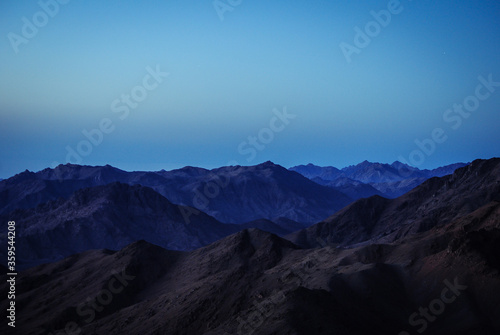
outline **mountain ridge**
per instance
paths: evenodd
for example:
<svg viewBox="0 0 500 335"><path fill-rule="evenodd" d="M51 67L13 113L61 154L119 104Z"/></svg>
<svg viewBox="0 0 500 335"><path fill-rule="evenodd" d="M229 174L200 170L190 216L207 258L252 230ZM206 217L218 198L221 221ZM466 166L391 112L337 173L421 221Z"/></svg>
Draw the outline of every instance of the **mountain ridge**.
<svg viewBox="0 0 500 335"><path fill-rule="evenodd" d="M468 165L463 163L455 163L429 170L427 169L421 170L403 163L396 161L391 164L381 163L373 163L366 160L358 164L345 167L341 169L329 166L322 167L311 164L292 167L290 170L298 172L312 180L340 191L344 191L355 200L369 196L378 194L390 198L395 198L409 191L419 185L424 181L432 177L441 177L445 175L450 174L458 168Z"/></svg>
<svg viewBox="0 0 500 335"><path fill-rule="evenodd" d="M334 245L341 244L345 245L377 240L390 241L406 234L425 231L463 215L468 214L487 202L500 200L500 157L488 160L475 160L470 165L458 169L451 175L431 178L404 195L395 199L387 199L377 196L358 200L325 220L301 231L295 232L288 236L290 240L304 247L318 246L319 241Z"/></svg>
<svg viewBox="0 0 500 335"><path fill-rule="evenodd" d="M71 255L61 260L20 270L16 287L20 293L16 298L17 332L30 335L64 332L69 327L81 334L204 334L217 335L255 333L266 335L338 334L343 335L425 333L431 335L456 335L497 334L500 330L500 263L497 256L500 252L500 158L477 160L447 176L431 178L400 198L388 199L377 195L356 201L319 223L284 238L255 228L243 229L191 251L168 250L142 239L126 245L119 250L93 249ZM76 191L69 200L62 198L25 211L46 218L43 229L50 229L49 224L63 225L69 214L91 219L105 230L109 215L99 210L114 208L126 218L135 215L152 220L153 224L164 226L153 213L180 218L179 207L151 188L117 182ZM7 276L0 274L0 290L8 290ZM201 213L198 231L212 218ZM19 240L24 232L24 223L18 220ZM0 300L0 308L7 308L9 302L5 297ZM0 327L2 333L11 334L4 322ZM118 226L125 230L130 224L122 220ZM261 166L267 175L274 172ZM252 224L270 224L264 220ZM80 230L78 236L89 236ZM16 242L16 248L27 249ZM53 234L62 242L61 234ZM139 225L144 232L147 225ZM103 234L92 234L96 239Z"/></svg>
<svg viewBox="0 0 500 335"><path fill-rule="evenodd" d="M402 238L393 244L377 243L344 250L328 246L317 249L304 249L275 235L255 229L244 230L226 237L207 246L190 252L170 251L143 241L133 242L119 251L92 250L68 257L58 262L35 267L20 273L18 289L25 293L18 298L19 331L35 335L62 331L70 322L84 334L100 333L155 334L173 333L222 335L227 334L257 333L267 335L304 334L374 334L379 335L404 331L417 331L421 325L426 324L426 333L431 335L474 334L494 334L500 330L500 306L497 299L500 295L499 262L491 256L500 244L500 201L483 206L471 213L441 227ZM442 296L447 287L446 313L437 315L434 323L418 314L419 306L425 306ZM117 278L124 286L111 295L110 304L102 296ZM6 281L1 281L0 289L6 288ZM0 306L4 308L6 300L2 300Z"/></svg>
<svg viewBox="0 0 500 335"><path fill-rule="evenodd" d="M264 218L271 220L282 217L298 222L311 224L333 213L352 201L350 197L341 192L315 183L297 173L269 162L253 166L245 167L239 166L223 167L211 170L189 167L170 171L150 172L126 172L109 166L95 167L72 165L61 165L53 169L45 169L37 173L24 172L0 183L1 214L6 214L17 208L32 208L41 203L61 197L67 198L74 192L82 188L104 185L113 182L120 182L132 185L138 184L152 188L174 203L194 207L226 223L243 223Z"/></svg>

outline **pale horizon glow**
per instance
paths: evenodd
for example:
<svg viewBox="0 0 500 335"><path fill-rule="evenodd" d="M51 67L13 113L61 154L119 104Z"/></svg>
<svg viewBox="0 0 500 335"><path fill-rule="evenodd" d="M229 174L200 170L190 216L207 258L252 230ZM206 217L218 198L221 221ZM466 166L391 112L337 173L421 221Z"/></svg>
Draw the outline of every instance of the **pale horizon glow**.
<svg viewBox="0 0 500 335"><path fill-rule="evenodd" d="M366 161L392 164L401 158L421 169L430 169L449 164L499 156L500 92L500 3L493 1L430 2L401 0L333 2L245 1L219 16L211 1L127 1L117 5L109 2L40 0L5 2L0 6L0 65L2 73L0 80L0 178L7 178L25 170L38 171L57 164L110 165L125 170L157 171L192 166L214 169L235 161L241 165L255 165L269 160L286 168L307 163L340 168ZM31 36L24 37L30 28L24 25L45 19ZM347 44L358 49L346 57L341 46ZM12 33L26 40L16 45L12 43ZM388 10L393 11L389 19L383 16ZM358 26L365 36L357 36ZM284 110L294 118L283 117Z"/></svg>

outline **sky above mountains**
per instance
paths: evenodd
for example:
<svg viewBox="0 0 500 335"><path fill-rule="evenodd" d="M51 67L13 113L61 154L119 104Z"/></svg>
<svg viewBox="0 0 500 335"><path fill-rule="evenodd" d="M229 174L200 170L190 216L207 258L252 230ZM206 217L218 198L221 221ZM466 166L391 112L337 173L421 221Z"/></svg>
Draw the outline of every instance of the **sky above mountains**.
<svg viewBox="0 0 500 335"><path fill-rule="evenodd" d="M25 169L38 170L66 162L91 165L110 164L126 170L161 170L191 165L209 168L231 164L252 165L269 160L287 167L310 162L341 167L367 160L390 163L399 160L419 168L431 168L455 162L498 156L500 87L500 3L493 1L305 1L176 0L158 1L94 1L43 0L38 1L3 1L0 5L0 178L6 178Z"/></svg>

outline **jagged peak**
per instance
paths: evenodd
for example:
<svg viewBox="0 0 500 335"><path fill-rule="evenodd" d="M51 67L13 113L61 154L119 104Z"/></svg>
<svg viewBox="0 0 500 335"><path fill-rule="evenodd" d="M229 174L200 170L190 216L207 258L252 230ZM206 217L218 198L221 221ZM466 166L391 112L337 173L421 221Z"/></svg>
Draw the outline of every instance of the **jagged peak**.
<svg viewBox="0 0 500 335"><path fill-rule="evenodd" d="M269 160L267 161L262 163L255 166L270 167L276 167L280 165L276 164L273 162Z"/></svg>

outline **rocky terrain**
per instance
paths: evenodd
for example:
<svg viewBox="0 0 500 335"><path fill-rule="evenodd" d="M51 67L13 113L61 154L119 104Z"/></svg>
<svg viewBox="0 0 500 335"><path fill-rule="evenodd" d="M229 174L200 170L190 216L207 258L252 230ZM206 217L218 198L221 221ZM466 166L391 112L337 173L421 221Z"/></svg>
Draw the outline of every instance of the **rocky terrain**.
<svg viewBox="0 0 500 335"><path fill-rule="evenodd" d="M169 251L142 241L136 242L119 251L97 250L75 255L57 263L39 266L26 271L18 278L18 334L56 334L80 330L82 334L381 334L415 334L423 330L428 334L496 334L500 329L500 282L498 256L500 205L496 202L448 225L389 244L375 244L349 249L326 247L318 249L303 249L274 235L258 230L245 230L193 252Z"/></svg>
<svg viewBox="0 0 500 335"><path fill-rule="evenodd" d="M379 196L358 200L326 220L287 237L290 241L255 228L245 229L191 251L169 250L145 241L133 242L118 251L104 249L84 251L53 263L37 266L21 272L18 278L16 305L18 317L16 331L0 329L5 334L261 334L436 334L453 335L499 334L500 327L500 159L478 160L448 176L430 179L409 193L397 199L384 199ZM94 188L82 192L117 192L116 197L123 193L120 188L130 187L140 195L122 208L135 206L148 197L159 197L151 189L114 183L109 190ZM0 286L6 292L8 283L3 277ZM98 205L80 198L81 204ZM2 300L0 308L6 308L7 300ZM265 225L267 221L257 221L256 225ZM162 196L157 203L168 201Z"/></svg>
<svg viewBox="0 0 500 335"><path fill-rule="evenodd" d="M3 222L16 221L17 243L17 265L20 269L44 263L56 261L73 254L92 249L104 248L114 250L118 250L133 242L141 239L171 250L194 250L234 233L249 228L258 228L282 236L307 226L284 218L279 218L275 222L265 219L256 220L240 224L225 224L195 208L174 204L151 188L114 182L107 185L85 188L77 191L67 199L62 198L39 205L31 209L19 209L1 218ZM0 241L6 244L6 234L1 234ZM0 251L0 255L6 256L4 251Z"/></svg>
<svg viewBox="0 0 500 335"><path fill-rule="evenodd" d="M323 243L346 246L359 243L390 242L413 233L423 232L433 228L441 226L470 213L493 201L500 201L500 159L477 160L465 167L460 168L451 175L429 179L416 188L401 197L394 199L388 199L376 196L356 201L325 220L304 230L296 232L289 236L292 241L302 246L311 247L319 246Z"/></svg>
<svg viewBox="0 0 500 335"><path fill-rule="evenodd" d="M6 215L16 209L28 209L51 200L70 197L74 192L83 188L106 185L113 182L150 187L173 203L196 208L225 223L241 223L261 219L276 220L283 218L302 223L310 224L315 223L342 208L353 200L342 192L317 184L297 173L270 162L248 167L236 166L224 167L212 170L190 167L169 171L147 172L126 172L110 166L94 167L67 164L35 173L27 171L0 182L0 214Z"/></svg>
<svg viewBox="0 0 500 335"><path fill-rule="evenodd" d="M434 177L441 177L453 173L456 169L468 165L463 163L457 163L430 170L426 169L422 170L402 163L397 161L391 164L372 163L372 162L365 161L356 165L349 166L340 170L334 167L321 167L311 164L292 167L290 170L295 171L320 184L325 185L345 193L355 200L368 197L374 195L379 195L388 198L396 198L406 193L428 179Z"/></svg>

